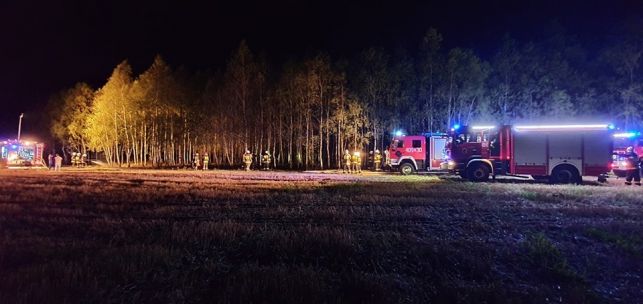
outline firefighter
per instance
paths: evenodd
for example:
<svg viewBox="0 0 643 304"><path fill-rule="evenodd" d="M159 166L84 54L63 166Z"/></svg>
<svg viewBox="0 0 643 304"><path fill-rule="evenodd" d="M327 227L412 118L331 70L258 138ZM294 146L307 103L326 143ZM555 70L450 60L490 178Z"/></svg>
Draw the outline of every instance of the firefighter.
<svg viewBox="0 0 643 304"><path fill-rule="evenodd" d="M87 158L87 154L85 153L83 153L80 158L80 162L83 168L84 167L85 167L87 163L86 164Z"/></svg>
<svg viewBox="0 0 643 304"><path fill-rule="evenodd" d="M369 151L369 155L367 161L367 168L369 169L373 167L374 170L374 156L373 151Z"/></svg>
<svg viewBox="0 0 643 304"><path fill-rule="evenodd" d="M243 161L245 165L245 171L250 171L250 168L253 160L252 159L252 153L248 150L247 149L243 155Z"/></svg>
<svg viewBox="0 0 643 304"><path fill-rule="evenodd" d="M265 151L265 152L262 158L262 162L264 167L264 170L269 170L270 168L271 156L269 152L270 151Z"/></svg>
<svg viewBox="0 0 643 304"><path fill-rule="evenodd" d="M205 154L204 152L203 161L203 170L206 171L208 170L209 162L209 156L207 152Z"/></svg>
<svg viewBox="0 0 643 304"><path fill-rule="evenodd" d="M387 170L391 168L391 166L390 153L388 149L384 151L385 159L385 167Z"/></svg>
<svg viewBox="0 0 643 304"><path fill-rule="evenodd" d="M72 166L77 167L78 167L79 163L79 156L77 152L72 152Z"/></svg>
<svg viewBox="0 0 643 304"><path fill-rule="evenodd" d="M55 166L54 161L55 157L54 156L51 152L48 156L48 168L51 170L55 169L54 168L54 164Z"/></svg>
<svg viewBox="0 0 643 304"><path fill-rule="evenodd" d="M198 152L196 152L194 158L194 169L197 170L200 168L200 157Z"/></svg>
<svg viewBox="0 0 643 304"><path fill-rule="evenodd" d="M625 185L632 185L632 181L633 179L636 185L641 186L640 163L639 156L634 152L632 146L626 148L626 154L624 155L626 163L627 173Z"/></svg>
<svg viewBox="0 0 643 304"><path fill-rule="evenodd" d="M347 173L350 174L351 172L351 160L352 158L349 150L347 148L343 156L344 163L343 164L343 173Z"/></svg>
<svg viewBox="0 0 643 304"><path fill-rule="evenodd" d="M374 161L375 171L380 171L381 169L380 164L381 166L382 156L379 150L377 149L375 150Z"/></svg>
<svg viewBox="0 0 643 304"><path fill-rule="evenodd" d="M361 156L359 151L355 151L353 154L351 161L353 173L361 173Z"/></svg>
<svg viewBox="0 0 643 304"><path fill-rule="evenodd" d="M56 171L60 171L62 163L63 158L58 154L56 154L56 156L54 158L55 163L54 170Z"/></svg>

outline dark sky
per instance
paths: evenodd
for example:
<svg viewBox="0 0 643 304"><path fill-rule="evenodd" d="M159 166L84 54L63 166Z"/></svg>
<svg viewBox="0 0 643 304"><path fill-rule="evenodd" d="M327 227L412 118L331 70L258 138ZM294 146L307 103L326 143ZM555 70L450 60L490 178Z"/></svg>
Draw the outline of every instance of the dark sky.
<svg viewBox="0 0 643 304"><path fill-rule="evenodd" d="M0 4L0 135L11 136L16 132L19 112L25 112L24 124L27 132L35 131L37 113L43 109L49 95L83 80L94 86L103 84L116 64L128 58L138 74L147 67L158 52L173 66L184 65L194 70L219 69L242 39L246 39L252 50L264 52L273 63L278 65L289 58L299 58L321 49L336 57L349 58L366 47L373 46L414 48L427 28L433 26L444 34L446 46L472 47L483 57L491 53L506 32L523 41L541 38L544 26L556 20L570 32L583 37L591 44L591 37L616 31L616 27L623 19L640 17L643 12L643 1L567 1L563 0L517 1L484 0L476 1L363 1L259 1L257 5L247 1L231 1L227 4L201 3L194 1L34 1L2 0Z"/></svg>

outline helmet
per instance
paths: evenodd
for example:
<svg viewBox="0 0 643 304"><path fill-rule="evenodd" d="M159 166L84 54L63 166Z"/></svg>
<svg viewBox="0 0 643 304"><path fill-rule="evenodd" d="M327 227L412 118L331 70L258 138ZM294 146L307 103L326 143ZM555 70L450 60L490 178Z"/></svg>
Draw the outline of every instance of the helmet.
<svg viewBox="0 0 643 304"><path fill-rule="evenodd" d="M269 154L269 151L267 150L264 152L267 154Z"/></svg>
<svg viewBox="0 0 643 304"><path fill-rule="evenodd" d="M347 149L346 148L345 153L349 153L351 152Z"/></svg>
<svg viewBox="0 0 643 304"><path fill-rule="evenodd" d="M633 147L632 146L628 146L626 149L627 154L628 153L631 153L633 151Z"/></svg>
<svg viewBox="0 0 643 304"><path fill-rule="evenodd" d="M250 152L251 151L247 150L244 152L249 154Z"/></svg>
<svg viewBox="0 0 643 304"><path fill-rule="evenodd" d="M380 151L381 150L377 149L376 148L375 153L380 153Z"/></svg>

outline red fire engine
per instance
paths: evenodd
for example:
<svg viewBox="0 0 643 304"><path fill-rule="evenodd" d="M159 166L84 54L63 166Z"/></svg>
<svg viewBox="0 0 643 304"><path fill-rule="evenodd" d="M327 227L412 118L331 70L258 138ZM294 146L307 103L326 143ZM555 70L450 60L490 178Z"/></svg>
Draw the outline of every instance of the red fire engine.
<svg viewBox="0 0 643 304"><path fill-rule="evenodd" d="M43 153L45 144L27 141L6 140L1 142L0 143L0 167L16 168L38 166L44 166Z"/></svg>
<svg viewBox="0 0 643 304"><path fill-rule="evenodd" d="M627 162L624 161L624 156L626 152L626 148L632 146L633 150L639 157L642 162L643 160L643 137L640 132L624 132L613 134L614 138L613 161L612 166L612 170L615 175L619 177L626 177L627 166Z"/></svg>
<svg viewBox="0 0 643 304"><path fill-rule="evenodd" d="M392 170L399 170L402 174L407 175L417 171L434 171L445 170L446 166L443 165L446 160L445 148L448 140L448 135L445 133L427 133L420 135L403 135L398 133L394 136L391 144L388 149L388 154L390 158L390 165Z"/></svg>
<svg viewBox="0 0 643 304"><path fill-rule="evenodd" d="M600 181L604 181L610 166L613 141L610 124L591 124L589 125L536 125L514 126L478 126L453 128L450 142L447 148L450 157L449 170L472 181L486 181L490 176L505 175L527 175L536 178L546 178L555 183L580 183L583 176L598 176Z"/></svg>

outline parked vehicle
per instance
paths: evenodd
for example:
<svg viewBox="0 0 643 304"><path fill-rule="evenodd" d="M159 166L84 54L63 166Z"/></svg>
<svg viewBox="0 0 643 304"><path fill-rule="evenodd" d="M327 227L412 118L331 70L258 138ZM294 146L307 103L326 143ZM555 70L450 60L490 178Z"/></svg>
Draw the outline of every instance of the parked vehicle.
<svg viewBox="0 0 643 304"><path fill-rule="evenodd" d="M388 149L388 154L390 158L390 165L392 170L398 171L402 174L407 175L415 172L422 171L428 172L433 171L446 171L446 166L445 164L447 157L445 149L449 136L445 133L427 133L419 135L405 135L399 134L393 137L392 142Z"/></svg>
<svg viewBox="0 0 643 304"><path fill-rule="evenodd" d="M44 144L35 142L14 140L6 140L1 142L0 143L0 166L3 167L15 168L20 167L45 166L43 158Z"/></svg>
<svg viewBox="0 0 643 304"><path fill-rule="evenodd" d="M562 125L470 126L465 126L452 129L450 142L447 148L449 155L449 170L471 181L487 181L490 176L494 178L499 175L531 176L535 178L548 178L551 183L580 183L583 176L596 176L603 182L609 172L612 158L613 137L610 126L603 124L570 125Z"/></svg>

